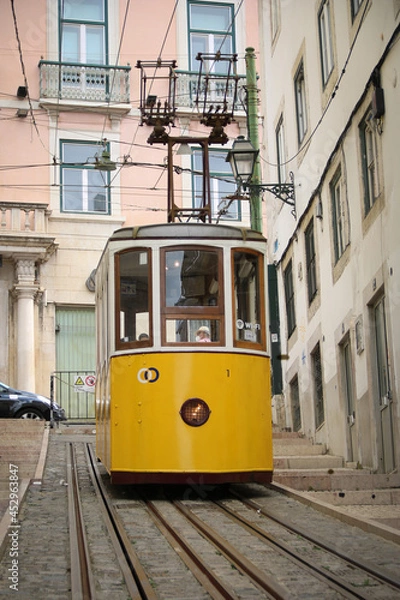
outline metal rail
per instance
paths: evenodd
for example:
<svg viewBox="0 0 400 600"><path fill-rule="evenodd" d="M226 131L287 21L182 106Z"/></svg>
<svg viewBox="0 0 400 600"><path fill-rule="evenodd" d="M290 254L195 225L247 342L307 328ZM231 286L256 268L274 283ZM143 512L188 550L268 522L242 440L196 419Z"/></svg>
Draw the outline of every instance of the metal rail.
<svg viewBox="0 0 400 600"><path fill-rule="evenodd" d="M108 499L107 493L103 484L91 446L86 443L85 450L89 467L90 476L101 507L102 514L106 525L129 593L131 598L135 600L157 600L157 597L124 529L124 527L112 504Z"/></svg>
<svg viewBox="0 0 400 600"><path fill-rule="evenodd" d="M285 543L279 540L274 536L269 534L259 527L238 514L233 510L224 505L220 501L215 501L215 503L221 511L228 516L235 522L240 524L254 535L255 535L274 546L282 555L288 558L297 565L310 571L313 575L333 589L339 592L344 597L349 599L370 600L370 596L360 591L355 591L354 588L341 578L332 574L305 558L299 553L293 550Z"/></svg>
<svg viewBox="0 0 400 600"><path fill-rule="evenodd" d="M347 562L352 565L364 571L382 582L390 585L400 592L400 578L397 578L381 569L379 571L370 563L359 558L355 559L347 553L344 552L333 545L326 542L318 536L310 535L308 531L280 517L272 511L266 510L253 501L243 497L235 491L230 488L230 493L238 499L244 504L258 513L263 515L274 521L293 533L301 536L314 544Z"/></svg>
<svg viewBox="0 0 400 600"><path fill-rule="evenodd" d="M85 529L80 498L75 449L72 443L69 443L67 461L68 504L69 514L71 573L71 594L74 599L85 600L93 600L96 598L94 581L91 566L88 546L86 538Z"/></svg>
<svg viewBox="0 0 400 600"><path fill-rule="evenodd" d="M238 569L242 571L262 589L278 600L291 600L293 596L288 592L275 580L264 573L259 569L240 552L230 544L216 532L200 519L180 501L173 501L173 503L180 512L210 541L230 560L234 562Z"/></svg>
<svg viewBox="0 0 400 600"><path fill-rule="evenodd" d="M216 600L222 599L227 600L239 600L239 596L227 584L222 582L207 566L197 553L192 549L183 536L178 533L178 531L173 529L152 501L144 500L146 506L159 530L165 537L173 549L177 551L177 543L180 548L179 555L199 582L211 597Z"/></svg>

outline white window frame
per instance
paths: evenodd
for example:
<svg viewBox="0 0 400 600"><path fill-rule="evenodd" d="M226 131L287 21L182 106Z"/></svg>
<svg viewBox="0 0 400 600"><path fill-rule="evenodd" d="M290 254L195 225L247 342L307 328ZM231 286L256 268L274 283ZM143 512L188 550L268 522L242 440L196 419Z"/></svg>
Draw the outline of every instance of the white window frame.
<svg viewBox="0 0 400 600"><path fill-rule="evenodd" d="M298 133L298 141L300 145L304 139L308 127L307 118L306 95L305 81L304 68L304 64L302 60L296 73L294 84L295 84L296 108L296 113Z"/></svg>
<svg viewBox="0 0 400 600"><path fill-rule="evenodd" d="M318 20L320 42L321 64L323 85L325 86L329 79L334 67L334 62L333 41L332 34L331 11L331 5L330 0L324 0L319 11Z"/></svg>

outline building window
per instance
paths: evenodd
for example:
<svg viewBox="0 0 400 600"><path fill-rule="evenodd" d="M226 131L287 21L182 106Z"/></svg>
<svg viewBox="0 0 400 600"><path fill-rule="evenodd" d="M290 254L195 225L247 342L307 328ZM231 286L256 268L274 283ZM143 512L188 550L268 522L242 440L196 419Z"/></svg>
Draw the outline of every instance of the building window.
<svg viewBox="0 0 400 600"><path fill-rule="evenodd" d="M284 272L284 285L285 291L286 313L287 320L288 336L290 337L294 330L296 326L295 303L295 298L293 280L293 275L292 260L290 260Z"/></svg>
<svg viewBox="0 0 400 600"><path fill-rule="evenodd" d="M314 384L314 396L315 418L315 422L316 428L319 428L323 423L325 419L324 412L323 384L322 365L320 344L318 343L313 351L311 355L312 361L312 373Z"/></svg>
<svg viewBox="0 0 400 600"><path fill-rule="evenodd" d="M330 190L332 210L332 221L335 263L339 260L350 242L350 233L349 212L347 199L341 175L341 170L339 169L330 184Z"/></svg>
<svg viewBox="0 0 400 600"><path fill-rule="evenodd" d="M293 431L297 432L301 430L301 412L300 408L299 387L299 382L297 374L290 383L290 393L291 403L292 419L292 423Z"/></svg>
<svg viewBox="0 0 400 600"><path fill-rule="evenodd" d="M304 66L302 62L295 76L295 89L296 111L297 124L298 136L298 143L301 144L305 136L307 129L306 97L305 85Z"/></svg>
<svg viewBox="0 0 400 600"><path fill-rule="evenodd" d="M94 167L95 156L100 150L99 145L95 144L61 141L61 160L62 160L60 177L61 189L61 212L109 214L110 210L109 193L109 173L97 171Z"/></svg>
<svg viewBox="0 0 400 600"><path fill-rule="evenodd" d="M342 386L346 402L347 412L347 421L350 426L354 424L355 414L355 407L353 385L353 376L352 357L351 346L349 337L348 335L340 346L340 351L342 375Z"/></svg>
<svg viewBox="0 0 400 600"><path fill-rule="evenodd" d="M211 210L212 218L228 221L237 221L241 218L239 201L235 200L228 206L229 202L226 197L235 193L237 187L229 164L226 160L227 151L209 149L209 156L210 187L211 201ZM201 208L203 193L203 154L201 150L194 150L192 155L193 175L193 204L194 208Z"/></svg>
<svg viewBox="0 0 400 600"><path fill-rule="evenodd" d="M315 242L314 231L314 224L313 220L311 220L305 232L306 265L307 275L308 299L310 304L316 295L317 291L316 262Z"/></svg>
<svg viewBox="0 0 400 600"><path fill-rule="evenodd" d="M364 211L366 217L380 194L380 185L378 167L378 136L377 131L374 127L369 110L359 127L360 135L362 168L364 189Z"/></svg>
<svg viewBox="0 0 400 600"><path fill-rule="evenodd" d="M286 167L286 159L285 136L283 116L281 116L279 120L278 125L276 129L276 143L277 153L278 175L278 179L279 183L285 183L287 174Z"/></svg>
<svg viewBox="0 0 400 600"><path fill-rule="evenodd" d="M223 54L232 54L235 52L234 45L234 33L233 26L234 18L233 5L201 2L189 2L189 28L190 58L190 71L198 71L200 62L196 60L197 53L209 54L213 55L220 51ZM228 64L226 61L216 61L213 65L213 71L218 72L225 71Z"/></svg>
<svg viewBox="0 0 400 600"><path fill-rule="evenodd" d="M60 3L61 7L60 13L61 17L60 29L61 33L61 61L68 63L76 63L92 65L106 64L106 25L105 0L90 0L86 2L82 2L82 0L64 0Z"/></svg>
<svg viewBox="0 0 400 600"><path fill-rule="evenodd" d="M350 0L351 8L351 13L352 19L354 22L354 20L357 15L362 4L364 0Z"/></svg>
<svg viewBox="0 0 400 600"><path fill-rule="evenodd" d="M323 85L325 86L333 69L334 63L333 44L331 20L331 5L330 0L324 0L321 6L318 16L318 20L320 45L322 76Z"/></svg>
<svg viewBox="0 0 400 600"><path fill-rule="evenodd" d="M272 0L271 5L271 24L272 36L272 40L274 40L280 28L281 17L280 10L280 0Z"/></svg>

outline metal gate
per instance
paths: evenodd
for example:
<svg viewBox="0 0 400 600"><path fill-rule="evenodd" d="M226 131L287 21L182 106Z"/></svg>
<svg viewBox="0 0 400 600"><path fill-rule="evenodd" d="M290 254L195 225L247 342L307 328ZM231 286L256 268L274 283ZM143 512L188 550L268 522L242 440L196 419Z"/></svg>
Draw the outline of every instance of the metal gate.
<svg viewBox="0 0 400 600"><path fill-rule="evenodd" d="M94 393L87 392L88 386L77 386L76 381L79 376L84 379L88 376L92 377L95 373L95 317L94 308L86 307L59 307L56 311L56 370L53 375L54 393L54 400L63 407L69 420L95 419L95 404Z"/></svg>
<svg viewBox="0 0 400 600"><path fill-rule="evenodd" d="M95 405L94 384L92 391L88 391L88 386L80 386L77 382L89 379L94 380L95 376L95 371L57 371L52 374L53 382L51 388L54 392L53 400L65 410L68 420L84 420L95 421Z"/></svg>

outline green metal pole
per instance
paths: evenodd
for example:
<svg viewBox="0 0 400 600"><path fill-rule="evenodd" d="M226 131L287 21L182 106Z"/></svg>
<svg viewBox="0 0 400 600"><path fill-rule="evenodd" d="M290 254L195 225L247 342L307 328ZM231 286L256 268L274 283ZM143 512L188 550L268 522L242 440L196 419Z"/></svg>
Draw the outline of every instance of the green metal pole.
<svg viewBox="0 0 400 600"><path fill-rule="evenodd" d="M257 78L255 62L256 57L254 48L250 47L246 49L245 59L246 65L247 104L248 113L247 121L249 140L257 151L259 149L258 114L258 97ZM251 183L255 185L250 188L250 194L251 228L262 233L262 219L261 196L261 192L257 185L261 183L261 172L259 159L257 159Z"/></svg>

